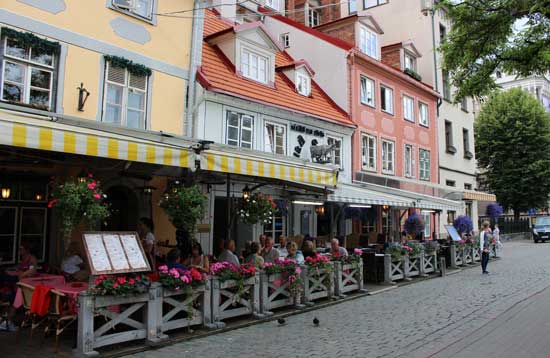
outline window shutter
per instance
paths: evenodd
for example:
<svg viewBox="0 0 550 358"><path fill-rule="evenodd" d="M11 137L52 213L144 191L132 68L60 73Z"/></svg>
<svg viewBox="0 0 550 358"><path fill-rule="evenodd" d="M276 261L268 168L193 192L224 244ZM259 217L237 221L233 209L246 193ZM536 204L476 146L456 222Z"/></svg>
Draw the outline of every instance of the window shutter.
<svg viewBox="0 0 550 358"><path fill-rule="evenodd" d="M146 89L147 76L138 76L130 74L129 73L130 78L129 79L129 83L130 87L131 87L145 91Z"/></svg>
<svg viewBox="0 0 550 358"><path fill-rule="evenodd" d="M127 84L126 83L126 70L123 68L111 66L109 63L108 69L108 73L107 77L108 81L109 81L123 85Z"/></svg>

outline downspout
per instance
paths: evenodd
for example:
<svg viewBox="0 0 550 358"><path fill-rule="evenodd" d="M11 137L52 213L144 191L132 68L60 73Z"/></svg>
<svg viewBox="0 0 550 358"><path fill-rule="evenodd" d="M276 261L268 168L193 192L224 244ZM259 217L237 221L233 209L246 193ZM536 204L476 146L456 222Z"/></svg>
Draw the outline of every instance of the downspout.
<svg viewBox="0 0 550 358"><path fill-rule="evenodd" d="M187 88L187 103L184 123L183 124L183 132L184 136L195 137L194 128L194 105L196 93L196 76L197 70L201 63L202 59L202 46L203 38L204 16L204 0L198 0L194 2L192 26L191 51L189 71L189 80Z"/></svg>

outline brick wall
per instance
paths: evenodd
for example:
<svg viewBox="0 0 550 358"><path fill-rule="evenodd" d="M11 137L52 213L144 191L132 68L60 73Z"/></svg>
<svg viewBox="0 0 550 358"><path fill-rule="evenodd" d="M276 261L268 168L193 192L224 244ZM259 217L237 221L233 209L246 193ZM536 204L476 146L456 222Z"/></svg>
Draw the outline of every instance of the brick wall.
<svg viewBox="0 0 550 358"><path fill-rule="evenodd" d="M323 32L337 38L352 44L356 43L355 42L355 38L354 24L349 25L337 28L330 29L319 29Z"/></svg>
<svg viewBox="0 0 550 358"><path fill-rule="evenodd" d="M307 0L286 0L286 16L291 19L301 24L306 25L306 17L307 15L304 10ZM333 21L339 19L341 15L340 10L339 1L335 0L320 0L319 4L324 7L320 8L321 18L321 24ZM310 6L318 6L315 4L310 4ZM325 6L330 4L333 4L333 6Z"/></svg>
<svg viewBox="0 0 550 358"><path fill-rule="evenodd" d="M400 49L401 48L397 47L396 48L384 49L382 49L382 62L388 65L392 66L396 68L401 69Z"/></svg>

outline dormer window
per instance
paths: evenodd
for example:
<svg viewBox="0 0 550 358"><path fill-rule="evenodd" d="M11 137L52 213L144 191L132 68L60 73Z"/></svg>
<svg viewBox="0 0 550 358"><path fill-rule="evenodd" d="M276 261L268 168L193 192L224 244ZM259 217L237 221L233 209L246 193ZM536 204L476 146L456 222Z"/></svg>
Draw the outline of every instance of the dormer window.
<svg viewBox="0 0 550 358"><path fill-rule="evenodd" d="M408 69L414 71L416 71L416 59L414 56L407 52L405 52L404 57L404 69Z"/></svg>
<svg viewBox="0 0 550 358"><path fill-rule="evenodd" d="M378 41L377 34L374 32L363 26L361 26L360 31L360 36L359 47L362 52L371 57L377 59L379 58Z"/></svg>
<svg viewBox="0 0 550 358"><path fill-rule="evenodd" d="M269 60L267 57L251 51L247 49L243 49L241 55L241 71L243 76L256 81L264 83L268 83L267 75L267 71L266 71Z"/></svg>
<svg viewBox="0 0 550 358"><path fill-rule="evenodd" d="M297 72L296 75L296 89L298 93L304 96L309 96L311 92L311 81L310 77L302 73Z"/></svg>
<svg viewBox="0 0 550 358"><path fill-rule="evenodd" d="M308 11L308 15L309 25L310 27L314 27L320 25L320 17L321 19L320 10L310 9Z"/></svg>

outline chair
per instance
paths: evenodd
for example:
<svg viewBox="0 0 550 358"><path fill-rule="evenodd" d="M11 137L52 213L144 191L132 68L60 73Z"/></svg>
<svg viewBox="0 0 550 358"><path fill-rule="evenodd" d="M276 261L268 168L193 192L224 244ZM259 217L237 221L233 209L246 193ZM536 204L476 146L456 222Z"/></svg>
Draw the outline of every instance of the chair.
<svg viewBox="0 0 550 358"><path fill-rule="evenodd" d="M0 324L1 324L8 321L8 315L9 309L11 305L10 302L0 302L0 311L2 312L0 318Z"/></svg>
<svg viewBox="0 0 550 358"><path fill-rule="evenodd" d="M52 323L55 322L56 329L55 350L56 354L59 350L59 337L71 324L77 320L77 315L70 310L70 304L68 296L63 293L53 289L50 291L51 297L50 309L48 316L48 323L47 323L44 331L44 335L47 336Z"/></svg>

